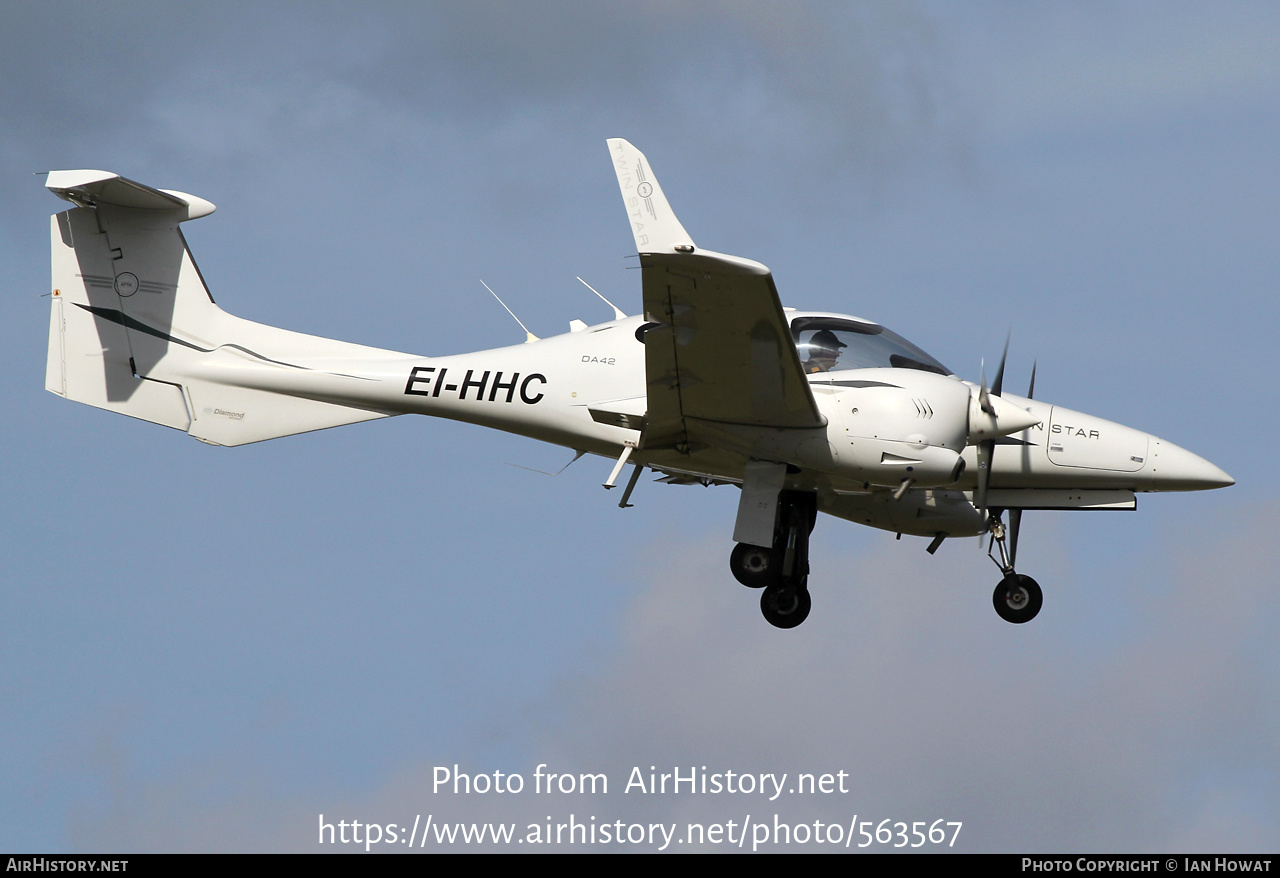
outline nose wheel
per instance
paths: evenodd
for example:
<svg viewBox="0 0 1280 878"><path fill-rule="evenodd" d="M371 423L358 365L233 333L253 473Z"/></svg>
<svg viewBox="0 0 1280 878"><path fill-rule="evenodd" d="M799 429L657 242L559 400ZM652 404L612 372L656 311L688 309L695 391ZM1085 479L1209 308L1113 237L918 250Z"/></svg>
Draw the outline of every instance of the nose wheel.
<svg viewBox="0 0 1280 878"><path fill-rule="evenodd" d="M993 603L996 613L1007 622L1018 624L1028 622L1038 614L1042 605L1042 592L1035 580L1026 575L1010 573L996 585L993 596Z"/></svg>

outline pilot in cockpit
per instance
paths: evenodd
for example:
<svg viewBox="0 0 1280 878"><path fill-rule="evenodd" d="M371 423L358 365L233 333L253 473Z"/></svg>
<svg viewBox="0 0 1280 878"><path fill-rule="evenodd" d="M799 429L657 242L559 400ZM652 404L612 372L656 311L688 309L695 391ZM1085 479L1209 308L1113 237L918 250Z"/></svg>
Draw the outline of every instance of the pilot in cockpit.
<svg viewBox="0 0 1280 878"><path fill-rule="evenodd" d="M803 365L804 371L808 373L827 372L834 368L840 355L840 350L847 347L832 331L824 329L814 333L807 344L808 352L808 358Z"/></svg>

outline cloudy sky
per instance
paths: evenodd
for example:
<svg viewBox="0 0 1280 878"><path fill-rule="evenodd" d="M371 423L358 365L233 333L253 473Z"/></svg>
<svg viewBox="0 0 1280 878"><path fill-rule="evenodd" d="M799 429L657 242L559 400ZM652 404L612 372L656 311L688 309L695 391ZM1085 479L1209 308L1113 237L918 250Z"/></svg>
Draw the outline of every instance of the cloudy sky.
<svg viewBox="0 0 1280 878"><path fill-rule="evenodd" d="M1277 459L1253 448L1275 428L1280 221L1280 12L1273 4L735 3L207 4L0 3L0 233L3 237L4 570L0 646L0 849L46 851L318 851L318 819L543 822L809 820L963 821L956 851L1275 851L1280 835ZM523 334L479 285L483 277L541 337L611 316L573 277L580 275L630 313L640 308L632 245L604 140L624 136L646 152L683 224L701 245L766 262L786 304L883 321L970 378L1013 331L1007 385L1019 391L1038 360L1037 397L1133 425L1204 455L1238 479L1225 492L1141 497L1137 514L1028 514L1019 559L1047 593L1035 623L1010 627L990 610L996 571L970 539L925 555L924 542L824 519L814 535L811 620L795 631L772 630L727 569L736 491L642 484L629 511L599 488L609 462L585 459L554 479L506 465L557 469L571 453L465 425L405 417L233 449L209 448L166 429L62 401L42 390L48 311L48 215L61 209L35 172L97 167L213 200L219 212L184 229L216 300L233 314L306 332L432 356L520 342ZM755 773L848 772L847 794L642 796L621 791L633 766ZM432 792L434 766L532 776L542 762L553 771L606 773L609 794L468 796Z"/></svg>

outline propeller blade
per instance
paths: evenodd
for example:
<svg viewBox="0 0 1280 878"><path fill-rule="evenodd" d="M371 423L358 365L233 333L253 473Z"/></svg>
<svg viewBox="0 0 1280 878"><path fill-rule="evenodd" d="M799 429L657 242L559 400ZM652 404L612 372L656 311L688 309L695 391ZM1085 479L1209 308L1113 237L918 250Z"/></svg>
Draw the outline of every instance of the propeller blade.
<svg viewBox="0 0 1280 878"><path fill-rule="evenodd" d="M1036 372L1036 367L1039 361L1033 361L1033 367L1027 396L1028 400L1034 398L1034 392Z"/></svg>
<svg viewBox="0 0 1280 878"><path fill-rule="evenodd" d="M994 406L990 401L988 388L985 373L985 359L982 359L980 367L980 389L978 398L981 409L988 414L994 416L995 412Z"/></svg>
<svg viewBox="0 0 1280 878"><path fill-rule="evenodd" d="M1009 511L1009 558L1010 566L1016 567L1016 558L1019 532L1021 519L1023 510L1020 508L1011 508Z"/></svg>
<svg viewBox="0 0 1280 878"><path fill-rule="evenodd" d="M1004 348L995 380L990 391L996 396L1000 396L1002 391L1002 386L1008 349L1011 336L1011 330L1006 339Z"/></svg>
<svg viewBox="0 0 1280 878"><path fill-rule="evenodd" d="M975 505L980 513L985 517L987 506L987 496L991 464L995 444L993 440L986 440L977 444L977 460L978 464L977 479L977 486L975 492Z"/></svg>

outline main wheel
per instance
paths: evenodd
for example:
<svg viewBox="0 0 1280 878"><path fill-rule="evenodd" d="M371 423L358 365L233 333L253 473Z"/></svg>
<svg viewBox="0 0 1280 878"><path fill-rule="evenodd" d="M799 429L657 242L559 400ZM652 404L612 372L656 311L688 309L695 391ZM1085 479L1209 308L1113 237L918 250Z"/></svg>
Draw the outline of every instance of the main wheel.
<svg viewBox="0 0 1280 878"><path fill-rule="evenodd" d="M732 574L742 584L750 588L763 588L778 583L780 576L780 565L776 555L772 549L738 542L731 555L730 562Z"/></svg>
<svg viewBox="0 0 1280 878"><path fill-rule="evenodd" d="M811 610L811 597L806 587L794 588L779 586L770 586L765 589L761 597L761 611L767 621L775 627L786 629L794 628L804 622Z"/></svg>
<svg viewBox="0 0 1280 878"><path fill-rule="evenodd" d="M1007 622L1018 624L1027 622L1035 618L1042 606L1042 592L1035 580L1028 576L1020 574L1009 574L997 584L993 596L993 605L998 615Z"/></svg>

